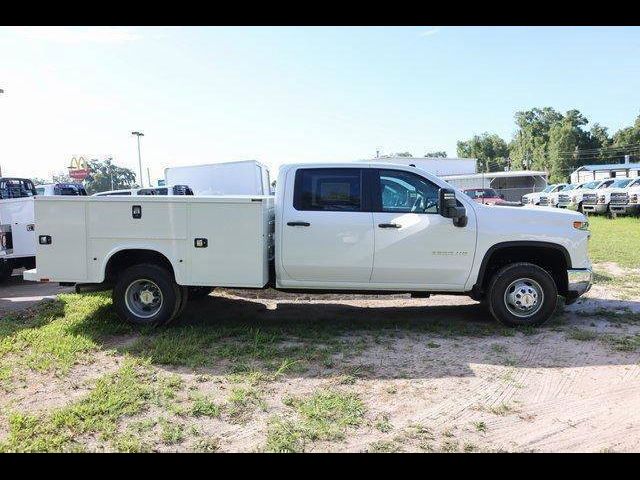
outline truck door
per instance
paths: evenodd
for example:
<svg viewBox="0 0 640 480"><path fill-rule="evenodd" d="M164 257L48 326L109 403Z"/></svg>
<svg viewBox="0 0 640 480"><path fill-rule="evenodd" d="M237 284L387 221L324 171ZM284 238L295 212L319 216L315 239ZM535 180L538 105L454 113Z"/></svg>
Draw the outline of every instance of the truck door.
<svg viewBox="0 0 640 480"><path fill-rule="evenodd" d="M473 263L476 239L476 227L474 211L467 207L468 222L465 227L454 227L452 220L441 216L438 211L438 202L439 187L425 178L413 172L387 169L377 171L374 175L374 196L373 200L375 241L374 263L371 284L403 284L417 287L463 287L468 277Z"/></svg>
<svg viewBox="0 0 640 480"><path fill-rule="evenodd" d="M369 283L373 261L373 215L369 208L364 190L363 169L357 168L300 168L296 170L293 192L286 191L281 228L281 258L283 268L292 280L322 283Z"/></svg>

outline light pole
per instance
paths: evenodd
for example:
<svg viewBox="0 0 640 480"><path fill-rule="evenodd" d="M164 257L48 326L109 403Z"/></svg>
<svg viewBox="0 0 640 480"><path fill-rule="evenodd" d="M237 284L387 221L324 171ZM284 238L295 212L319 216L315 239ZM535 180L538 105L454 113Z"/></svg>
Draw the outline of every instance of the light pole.
<svg viewBox="0 0 640 480"><path fill-rule="evenodd" d="M138 155L139 159L139 173L140 183L141 181L140 187L144 187L143 183L142 168L141 163L140 142L140 137L145 135L143 133L138 131L133 131L135 132L131 132L131 134L137 136Z"/></svg>

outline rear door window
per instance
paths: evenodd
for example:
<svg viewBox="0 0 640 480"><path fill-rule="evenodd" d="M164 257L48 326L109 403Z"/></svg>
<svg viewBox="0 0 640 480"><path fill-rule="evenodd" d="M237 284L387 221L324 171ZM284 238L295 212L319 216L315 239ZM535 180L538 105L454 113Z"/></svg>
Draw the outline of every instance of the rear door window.
<svg viewBox="0 0 640 480"><path fill-rule="evenodd" d="M294 209L301 211L309 210L318 211L362 211L363 207L362 196L363 188L362 169L354 168L319 168L315 169L299 169L296 173L294 192Z"/></svg>

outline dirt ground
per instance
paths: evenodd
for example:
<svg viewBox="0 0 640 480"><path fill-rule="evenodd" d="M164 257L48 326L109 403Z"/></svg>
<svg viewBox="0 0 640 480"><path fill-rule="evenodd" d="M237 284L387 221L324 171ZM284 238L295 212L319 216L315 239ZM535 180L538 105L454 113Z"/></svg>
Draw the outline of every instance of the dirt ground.
<svg viewBox="0 0 640 480"><path fill-rule="evenodd" d="M219 290L206 299L189 305L181 322L187 324L210 308L217 319L252 319L258 322L289 322L346 318L356 322L370 322L367 331L344 332L343 339L364 346L350 354L336 354L332 364L284 374L260 387L261 404L240 421L203 417L177 420L186 428L198 432L198 438L215 438L217 451L263 451L272 418L289 415L286 398L307 396L320 389L336 389L357 395L365 406L364 421L338 440L309 442L305 451L544 451L563 452L640 451L640 353L637 348L617 348L614 339L639 338L640 291L602 282L598 283L579 302L564 309L550 325L531 331L512 331L502 334L477 335L413 329L411 321L449 321L468 323L481 328L493 322L482 305L460 296L434 296L428 299L412 299L405 296L380 297L287 295L270 292ZM64 377L33 373L14 389L0 394L0 406L37 413L61 406L87 393L97 377L118 369L123 357L108 350L135 341L135 335L122 335L95 355L89 364L77 365ZM223 402L233 387L221 367L191 368L183 366L157 365L160 372L179 375L189 389ZM187 436L170 444L156 442L152 449L163 451L190 451L195 441ZM612 263L597 266L604 276L638 275L638 270L624 270ZM162 415L152 408L145 413L125 420L119 428ZM393 319L398 327L378 331L370 326L378 319ZM1 422L0 439L7 434L7 423ZM86 438L90 450L94 441Z"/></svg>

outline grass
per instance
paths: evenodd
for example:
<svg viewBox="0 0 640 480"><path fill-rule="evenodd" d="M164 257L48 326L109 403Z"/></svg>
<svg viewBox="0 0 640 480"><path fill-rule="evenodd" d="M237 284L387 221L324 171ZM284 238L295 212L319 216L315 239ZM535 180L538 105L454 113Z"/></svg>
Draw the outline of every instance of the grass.
<svg viewBox="0 0 640 480"><path fill-rule="evenodd" d="M135 415L145 410L150 403L162 403L169 387L166 383L154 378L147 365L135 360L127 359L119 370L112 374L101 377L96 383L95 387L87 396L65 407L54 410L47 415L39 416L14 412L9 414L9 425L10 429L8 437L0 446L0 451L27 452L37 451L42 452L76 450L81 447L76 441L77 437L84 434L98 435L102 439L108 440L116 437L117 423L123 417ZM119 438L116 447L121 447L124 440Z"/></svg>
<svg viewBox="0 0 640 480"><path fill-rule="evenodd" d="M596 332L589 330L574 328L567 332L567 338L580 341L590 341L594 340L598 338L598 334Z"/></svg>
<svg viewBox="0 0 640 480"><path fill-rule="evenodd" d="M272 452L297 452L304 451L309 444L316 441L342 440L345 436L347 429L359 426L362 422L365 411L365 406L356 394L330 390L321 390L306 398L293 398L287 399L286 404L294 410L297 415L298 419L273 418L269 426L265 450Z"/></svg>
<svg viewBox="0 0 640 480"><path fill-rule="evenodd" d="M215 418L220 416L221 412L221 407L203 395L198 394L193 396L193 402L190 410L190 414L195 417L203 417Z"/></svg>
<svg viewBox="0 0 640 480"><path fill-rule="evenodd" d="M635 268L640 267L640 256L638 252L640 248L640 219L631 217L621 217L614 219L609 219L599 216L589 216L591 236L589 243L589 251L591 259L594 263L603 262L615 262L624 267Z"/></svg>

